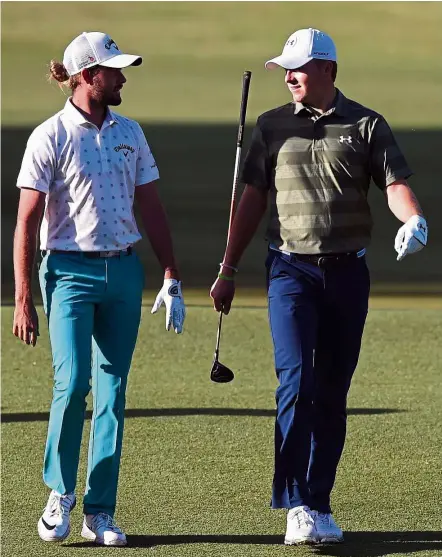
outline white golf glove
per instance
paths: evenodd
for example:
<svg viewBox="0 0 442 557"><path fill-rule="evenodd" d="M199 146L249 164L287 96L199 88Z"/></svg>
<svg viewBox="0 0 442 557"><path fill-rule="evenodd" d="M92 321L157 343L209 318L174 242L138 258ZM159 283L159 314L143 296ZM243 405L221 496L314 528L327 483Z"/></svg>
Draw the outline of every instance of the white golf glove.
<svg viewBox="0 0 442 557"><path fill-rule="evenodd" d="M397 259L399 261L403 259L407 255L419 251L425 247L427 243L428 229L426 221L422 216L414 215L398 230L395 241L394 247L398 254Z"/></svg>
<svg viewBox="0 0 442 557"><path fill-rule="evenodd" d="M166 330L170 330L171 324L177 334L182 332L186 314L186 310L181 290L181 283L175 279L164 279L164 283L156 298L151 311L152 314L156 313L164 302L166 309Z"/></svg>

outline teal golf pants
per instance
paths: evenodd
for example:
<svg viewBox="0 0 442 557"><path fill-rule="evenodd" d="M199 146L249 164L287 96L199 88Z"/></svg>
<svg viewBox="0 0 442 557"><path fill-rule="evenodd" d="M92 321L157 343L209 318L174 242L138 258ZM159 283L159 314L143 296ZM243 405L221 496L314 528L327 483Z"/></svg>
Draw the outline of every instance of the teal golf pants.
<svg viewBox="0 0 442 557"><path fill-rule="evenodd" d="M123 434L126 385L139 327L144 273L136 253L108 258L90 258L80 253L51 253L44 256L40 266L39 275L45 310L48 320L54 371L54 383L45 454L43 478L48 487L64 495L75 490L86 404L85 400L92 386L93 410L89 444L87 477L83 512L90 514L105 512L113 516L115 508Z"/></svg>

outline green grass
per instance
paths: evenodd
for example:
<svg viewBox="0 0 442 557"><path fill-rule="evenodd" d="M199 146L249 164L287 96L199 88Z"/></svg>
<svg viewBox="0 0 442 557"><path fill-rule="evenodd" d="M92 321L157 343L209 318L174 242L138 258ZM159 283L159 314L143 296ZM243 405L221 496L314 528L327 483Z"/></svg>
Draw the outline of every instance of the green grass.
<svg viewBox="0 0 442 557"><path fill-rule="evenodd" d="M226 319L221 348L222 361L236 370L236 380L228 385L214 385L208 380L218 317L206 306L190 306L184 335L165 334L163 316L151 316L146 305L129 382L126 424L117 517L129 536L129 554L184 557L221 556L331 555L350 557L408 555L435 556L442 550L440 514L442 486L440 467L442 388L440 378L442 324L439 310L372 309L369 314L360 362L350 394L348 438L333 497L334 514L347 533L347 543L341 547L287 548L281 545L284 528L284 513L268 509L272 471L272 444L275 377L265 308L238 308ZM22 346L11 334L12 307L2 310L2 442L2 539L4 556L90 555L91 550L80 539L81 509L73 513L73 534L62 546L46 545L37 538L36 524L48 493L40 478L52 381L47 325L41 322L41 337L35 349ZM83 449L77 493L81 495L84 486L86 445ZM96 548L94 554L103 555L110 550Z"/></svg>
<svg viewBox="0 0 442 557"><path fill-rule="evenodd" d="M439 55L441 4L428 2L110 2L104 10L102 2L88 2L87 10L82 2L8 2L2 4L2 125L28 124L49 117L64 101L56 86L51 87L45 82L46 65L51 58L61 59L67 43L84 30L102 30L111 34L122 49L142 54L146 60L142 68L127 70L129 80L124 92L123 114L148 122L218 122L237 121L242 71L253 70L248 116L252 122L262 111L288 101L288 95L281 72L265 72L264 61L280 53L286 37L297 28L313 26L329 32L336 41L339 58L339 84L348 95L384 113L395 127L440 128L442 62Z"/></svg>

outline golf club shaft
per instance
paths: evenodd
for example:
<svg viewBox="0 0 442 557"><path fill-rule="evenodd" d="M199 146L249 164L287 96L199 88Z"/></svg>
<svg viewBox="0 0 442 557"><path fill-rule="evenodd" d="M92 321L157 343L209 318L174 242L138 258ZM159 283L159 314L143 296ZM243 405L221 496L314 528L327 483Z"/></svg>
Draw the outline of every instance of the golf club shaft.
<svg viewBox="0 0 442 557"><path fill-rule="evenodd" d="M230 211L227 240L227 244L229 242L231 229L234 217L236 204L236 194L238 181L239 169L243 139L246 114L251 75L251 71L245 71L243 75L242 92L237 140L237 144L234 170L232 191ZM221 332L223 311L220 312L215 356L218 357Z"/></svg>
<svg viewBox="0 0 442 557"><path fill-rule="evenodd" d="M232 225L235 213L236 201L236 192L237 188L243 138L248 97L251 75L251 71L245 71L243 75L243 80L242 93L236 152L231 201L229 220L227 239L227 245L229 241ZM214 366L218 366L217 370L212 369L211 376L212 381L219 382L230 382L234 377L233 372L224 366L220 369L220 365L218 360L219 356L219 348L221 335L222 323L224 308L221 308L219 319L216 345L214 361Z"/></svg>
<svg viewBox="0 0 442 557"><path fill-rule="evenodd" d="M238 181L239 170L241 155L246 114L251 75L251 71L245 71L243 75L243 81L241 102L237 142L233 180L231 201L228 230L227 244L230 238L230 234L235 212L236 204L236 196Z"/></svg>
<svg viewBox="0 0 442 557"><path fill-rule="evenodd" d="M219 321L217 335L216 347L215 352L215 358L217 359L219 355L219 347L221 335L222 321L223 313L222 311L220 312Z"/></svg>

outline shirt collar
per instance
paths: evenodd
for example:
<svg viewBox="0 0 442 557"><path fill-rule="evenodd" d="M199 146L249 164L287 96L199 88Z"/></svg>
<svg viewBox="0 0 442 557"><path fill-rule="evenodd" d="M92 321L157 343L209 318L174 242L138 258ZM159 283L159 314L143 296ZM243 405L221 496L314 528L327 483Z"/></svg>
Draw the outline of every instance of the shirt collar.
<svg viewBox="0 0 442 557"><path fill-rule="evenodd" d="M81 112L72 104L72 97L69 97L65 103L64 112L73 123L77 125L89 125L92 123L85 118ZM105 119L101 128L102 129L118 122L114 114L108 107Z"/></svg>
<svg viewBox="0 0 442 557"><path fill-rule="evenodd" d="M336 89L336 93L334 101L332 107L323 115L328 115L333 113L339 116L345 116L347 112L347 102L348 102L346 98L339 89ZM295 102L294 113L296 115L300 114L304 110L310 114L316 115L319 114L310 107L310 106L299 102Z"/></svg>
<svg viewBox="0 0 442 557"><path fill-rule="evenodd" d="M348 101L347 99L339 89L337 89L337 94L335 99L334 108L334 113L339 116L346 116L348 111Z"/></svg>

